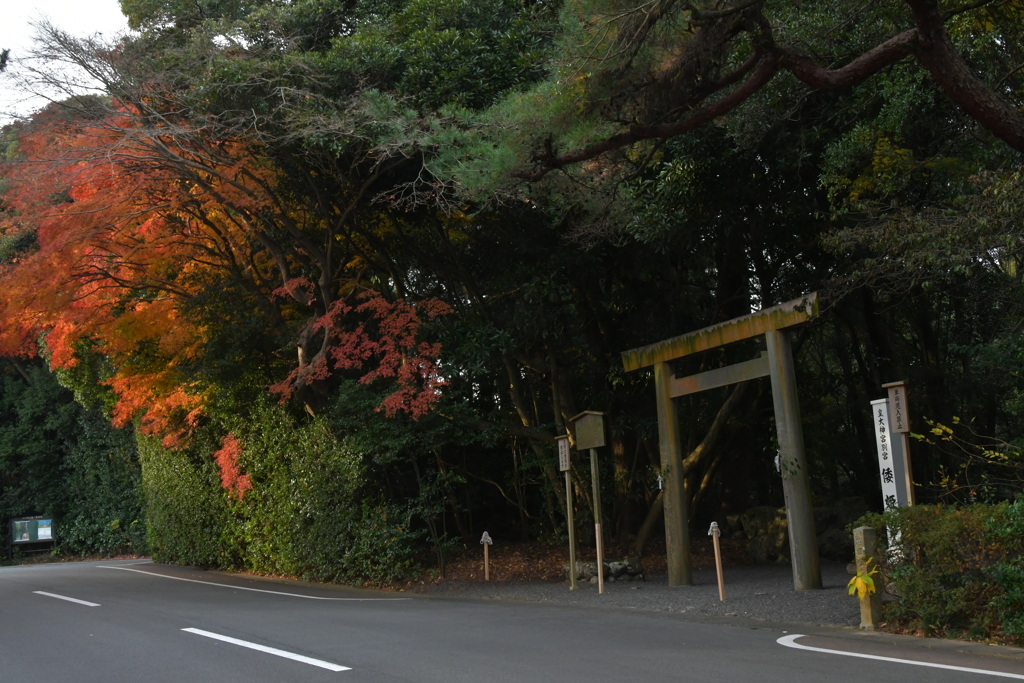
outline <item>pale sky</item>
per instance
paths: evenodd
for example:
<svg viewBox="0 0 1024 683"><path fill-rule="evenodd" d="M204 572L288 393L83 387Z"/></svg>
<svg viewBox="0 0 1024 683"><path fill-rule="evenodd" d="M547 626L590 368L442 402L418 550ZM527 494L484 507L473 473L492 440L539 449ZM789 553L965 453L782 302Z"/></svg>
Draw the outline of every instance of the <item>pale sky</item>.
<svg viewBox="0 0 1024 683"><path fill-rule="evenodd" d="M111 38L127 31L126 21L121 13L118 0L3 0L0 4L0 49L7 48L11 50L9 70L17 70L17 57L30 49L34 32L29 23L42 18L47 19L56 26L73 35L82 37L100 33ZM44 106L46 101L20 102L17 94L10 92L11 83L0 78L0 124L8 122L10 118L5 112L16 111L21 114L27 114Z"/></svg>

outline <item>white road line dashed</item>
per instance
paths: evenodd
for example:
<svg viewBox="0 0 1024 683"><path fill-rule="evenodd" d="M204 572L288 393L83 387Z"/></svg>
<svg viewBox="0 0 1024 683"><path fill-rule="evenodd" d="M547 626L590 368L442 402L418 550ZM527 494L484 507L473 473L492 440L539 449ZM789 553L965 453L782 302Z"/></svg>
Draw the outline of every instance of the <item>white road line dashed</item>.
<svg viewBox="0 0 1024 683"><path fill-rule="evenodd" d="M195 628L184 628L183 631L220 641L292 660L337 672L350 670L350 668L329 662L266 646Z"/></svg>
<svg viewBox="0 0 1024 683"><path fill-rule="evenodd" d="M100 604L52 593L41 591L33 591L33 593L66 601L91 607L96 607Z"/></svg>

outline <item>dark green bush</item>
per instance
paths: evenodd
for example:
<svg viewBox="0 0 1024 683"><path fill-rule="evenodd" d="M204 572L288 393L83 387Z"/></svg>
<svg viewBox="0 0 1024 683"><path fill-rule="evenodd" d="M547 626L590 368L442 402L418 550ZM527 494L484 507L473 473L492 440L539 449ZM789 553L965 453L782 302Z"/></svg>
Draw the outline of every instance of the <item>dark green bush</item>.
<svg viewBox="0 0 1024 683"><path fill-rule="evenodd" d="M189 451L165 449L156 438L140 437L138 441L146 503L146 515L149 544L153 559L157 561L207 567L221 567L231 564L220 538L227 525L228 515L226 500L219 488L219 480L212 457L207 457L205 462L192 457ZM202 452L202 446L196 446L193 450Z"/></svg>
<svg viewBox="0 0 1024 683"><path fill-rule="evenodd" d="M366 443L335 437L322 420L314 419L297 425L281 407L258 403L244 419L227 420L216 428L221 433L230 432L242 446L237 462L240 472L248 476L252 488L242 491L224 489L213 453L221 448L223 436L214 437L214 426L184 451L168 451L152 440L145 440L143 463L147 496L150 542L155 560L245 570L263 574L282 574L316 580L387 584L404 578L415 570L415 559L422 551L422 530L412 528L411 513L401 505L386 501L367 474L366 463L374 459L360 447Z"/></svg>
<svg viewBox="0 0 1024 683"><path fill-rule="evenodd" d="M992 517L987 526L985 532L999 543L1003 551L1002 560L991 568L993 576L1000 589L1000 593L995 596L993 604L1004 634L1017 639L1024 639L1024 568L1020 565L1024 555L1024 500L1019 500L1014 503L1006 506L1003 515Z"/></svg>
<svg viewBox="0 0 1024 683"><path fill-rule="evenodd" d="M931 635L974 638L1016 640L1024 636L1024 572L1020 567L1024 549L1024 500L1013 503L981 504L966 506L915 506L861 519L858 523L875 527L880 539L889 539L889 547L879 559L888 591L895 598L885 602L885 618L893 627Z"/></svg>
<svg viewBox="0 0 1024 683"><path fill-rule="evenodd" d="M135 443L131 431L114 429L98 415L80 418L77 442L64 459L63 468L67 512L61 517L58 535L61 552L83 555L147 554L148 550L142 497L141 474Z"/></svg>
<svg viewBox="0 0 1024 683"><path fill-rule="evenodd" d="M423 534L411 530L411 515L397 506L384 504L374 505L364 501L359 519L353 524L349 543L343 557L343 571L339 578L351 581L357 581L364 576L374 583L387 584L400 580L415 572L417 567L415 559L418 542Z"/></svg>
<svg viewBox="0 0 1024 683"><path fill-rule="evenodd" d="M1024 639L1024 568L1011 564L998 564L993 569L993 575L1002 592L993 599L993 607L1000 622L1003 632L1006 636L1018 639Z"/></svg>
<svg viewBox="0 0 1024 683"><path fill-rule="evenodd" d="M315 420L297 426L278 407L260 407L240 429L244 452L238 461L251 477L253 488L234 507L244 529L244 568L261 573L283 573L317 580L383 584L405 577L412 568L419 534L411 532L408 516L396 505L377 502L381 495L370 488L365 463L372 458L350 439L336 439L323 421Z"/></svg>
<svg viewBox="0 0 1024 683"><path fill-rule="evenodd" d="M147 552L140 469L132 431L114 429L100 410L85 408L77 402L73 393L58 382L58 377L38 361L18 365L22 372L0 372L0 518L30 515L45 515L55 518L56 554L81 556Z"/></svg>

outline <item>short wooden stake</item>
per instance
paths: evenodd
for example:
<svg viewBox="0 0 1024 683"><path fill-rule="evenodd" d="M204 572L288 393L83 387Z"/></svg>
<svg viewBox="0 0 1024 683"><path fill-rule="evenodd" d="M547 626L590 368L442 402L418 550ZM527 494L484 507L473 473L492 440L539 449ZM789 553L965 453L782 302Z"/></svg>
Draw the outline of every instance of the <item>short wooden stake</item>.
<svg viewBox="0 0 1024 683"><path fill-rule="evenodd" d="M485 581L489 581L489 547L492 543L492 539L485 530L480 542L483 546L484 552L484 559Z"/></svg>
<svg viewBox="0 0 1024 683"><path fill-rule="evenodd" d="M720 532L717 522L712 522L708 533L713 539L714 552L716 565L717 577L720 601L724 601L724 580L719 538Z"/></svg>

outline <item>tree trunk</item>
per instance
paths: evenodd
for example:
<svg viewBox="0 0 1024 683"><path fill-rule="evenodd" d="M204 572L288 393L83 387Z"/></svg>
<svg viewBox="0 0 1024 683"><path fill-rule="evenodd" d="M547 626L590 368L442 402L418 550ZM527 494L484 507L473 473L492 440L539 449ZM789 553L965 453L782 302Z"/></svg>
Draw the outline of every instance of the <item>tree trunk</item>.
<svg viewBox="0 0 1024 683"><path fill-rule="evenodd" d="M29 385L33 384L31 377L27 373L22 364L15 358L9 358L6 359L11 366L22 378Z"/></svg>
<svg viewBox="0 0 1024 683"><path fill-rule="evenodd" d="M949 98L963 108L967 114L1017 151L1024 151L1024 113L1001 98L999 94L974 74L952 43L946 30L942 14L935 0L905 0L914 13L919 36L915 54L919 61L932 75Z"/></svg>
<svg viewBox="0 0 1024 683"><path fill-rule="evenodd" d="M750 382L735 384L727 399L716 415L715 419L700 444L683 459L683 475L685 479L700 463L705 461L714 450L724 430L724 426L739 406ZM633 554L641 555L655 524L663 513L663 490L653 502L633 544ZM700 494L710 483L711 477L704 477L694 497Z"/></svg>

